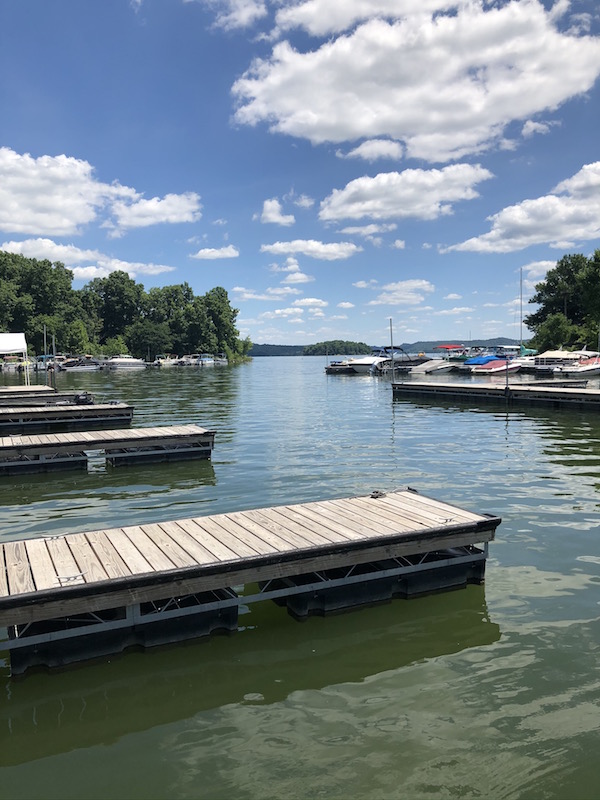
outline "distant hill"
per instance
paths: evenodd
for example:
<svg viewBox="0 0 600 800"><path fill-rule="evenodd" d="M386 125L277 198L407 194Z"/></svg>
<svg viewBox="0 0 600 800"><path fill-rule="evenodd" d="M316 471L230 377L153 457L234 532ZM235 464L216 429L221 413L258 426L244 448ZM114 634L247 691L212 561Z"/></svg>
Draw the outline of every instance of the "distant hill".
<svg viewBox="0 0 600 800"><path fill-rule="evenodd" d="M404 343L394 346L408 353L431 352L438 346L444 344L454 344L467 346L488 347L503 345L519 345L519 340L501 337L490 339L475 339L466 341L458 339L452 340L442 340L420 341L412 343ZM286 345L264 344L253 344L249 353L250 357L263 356L303 356L306 349L314 347L314 345ZM373 350L383 345L372 345Z"/></svg>

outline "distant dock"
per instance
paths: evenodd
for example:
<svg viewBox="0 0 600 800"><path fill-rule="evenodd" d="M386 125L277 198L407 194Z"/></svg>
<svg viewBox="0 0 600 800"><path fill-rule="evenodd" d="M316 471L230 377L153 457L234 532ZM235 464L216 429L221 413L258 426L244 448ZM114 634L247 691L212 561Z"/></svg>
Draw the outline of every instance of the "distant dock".
<svg viewBox="0 0 600 800"><path fill-rule="evenodd" d="M401 399L426 398L432 400L453 400L467 403L480 402L502 403L510 406L515 405L596 411L600 410L600 391L596 390L571 386L537 386L533 384L515 384L460 383L456 382L440 383L436 381L426 382L405 381L392 383L393 398Z"/></svg>
<svg viewBox="0 0 600 800"><path fill-rule="evenodd" d="M8 626L9 640L0 646L10 651L12 674L18 674L35 665L58 666L116 653L132 645L151 646L210 634L215 630L236 631L239 605L269 599L287 607L290 614L298 618L464 586L483 582L487 549L501 520L493 515L474 513L406 489L387 493L375 492L367 496L282 506L90 532L0 543L0 626ZM239 596L237 586L255 585L253 592Z"/></svg>

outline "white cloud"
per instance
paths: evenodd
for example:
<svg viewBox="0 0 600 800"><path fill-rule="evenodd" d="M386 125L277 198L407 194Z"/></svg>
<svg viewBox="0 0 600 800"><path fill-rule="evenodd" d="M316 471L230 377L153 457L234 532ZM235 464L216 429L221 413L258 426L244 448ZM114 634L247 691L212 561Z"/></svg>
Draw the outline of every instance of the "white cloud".
<svg viewBox="0 0 600 800"><path fill-rule="evenodd" d="M362 248L352 243L345 242L333 243L325 243L313 240L295 240L288 242L276 242L272 244L260 246L261 252L268 252L276 254L289 254L301 253L309 257L324 260L336 260L347 259L356 253L361 251Z"/></svg>
<svg viewBox="0 0 600 800"><path fill-rule="evenodd" d="M348 235L358 235L363 236L366 238L372 238L375 234L389 232L394 230L398 227L395 223L383 224L376 224L371 224L360 226L349 226L340 230L340 233Z"/></svg>
<svg viewBox="0 0 600 800"><path fill-rule="evenodd" d="M293 301L293 306L298 307L319 308L324 308L328 306L328 302L317 298L303 298L298 300Z"/></svg>
<svg viewBox="0 0 600 800"><path fill-rule="evenodd" d="M462 299L462 296L456 293L451 293L443 297L444 300L457 300Z"/></svg>
<svg viewBox="0 0 600 800"><path fill-rule="evenodd" d="M221 28L227 30L245 29L253 25L259 20L266 16L267 12L266 5L262 0L203 0L203 4L216 11L215 27Z"/></svg>
<svg viewBox="0 0 600 800"><path fill-rule="evenodd" d="M299 196L293 201L295 205L301 208L306 209L311 208L314 204L314 199L304 194Z"/></svg>
<svg viewBox="0 0 600 800"><path fill-rule="evenodd" d="M261 223L272 223L284 226L289 226L295 223L295 217L292 215L284 215L282 212L282 207L280 201L276 198L264 200L263 209L260 219Z"/></svg>
<svg viewBox="0 0 600 800"><path fill-rule="evenodd" d="M366 176L352 180L342 189L335 189L321 204L319 216L322 220L357 219L368 217L375 219L398 218L413 218L432 220L452 212L452 203L477 197L476 184L492 177L492 173L478 165L456 164L440 169L425 170L419 169L408 169L401 172L381 173L372 178Z"/></svg>
<svg viewBox="0 0 600 800"><path fill-rule="evenodd" d="M404 153L404 147L398 142L389 140L376 139L363 142L362 144L345 154L338 150L336 155L341 158L356 158L372 162L376 160L385 158L395 160L401 160Z"/></svg>
<svg viewBox="0 0 600 800"><path fill-rule="evenodd" d="M423 279L411 279L387 284L382 287L383 290L376 299L369 302L368 305L383 305L408 306L417 305L423 302L426 294L434 291L436 287L428 281Z"/></svg>
<svg viewBox="0 0 600 800"><path fill-rule="evenodd" d="M393 242L392 247L396 249L405 249L405 242L406 241L397 239Z"/></svg>
<svg viewBox="0 0 600 800"><path fill-rule="evenodd" d="M312 276L308 275L299 270L288 273L286 278L281 282L284 284L299 284L311 282L316 279Z"/></svg>
<svg viewBox="0 0 600 800"><path fill-rule="evenodd" d="M236 296L236 301L256 300L263 301L279 301L286 296L300 294L300 290L292 287L281 287L267 288L266 291L261 293L251 289L247 289L243 287L236 286L231 290Z"/></svg>
<svg viewBox="0 0 600 800"><path fill-rule="evenodd" d="M204 248L189 256L191 258L203 260L225 259L232 258L236 258L240 255L238 250L234 245L230 245L218 249L212 248Z"/></svg>
<svg viewBox="0 0 600 800"><path fill-rule="evenodd" d="M343 301L339 303L338 302L337 307L347 309L354 308L354 304L348 301Z"/></svg>
<svg viewBox="0 0 600 800"><path fill-rule="evenodd" d="M471 313L475 310L470 307L454 307L456 308L434 311L433 313L437 316L447 316L449 315L454 316L466 313Z"/></svg>
<svg viewBox="0 0 600 800"><path fill-rule="evenodd" d="M492 223L490 232L452 246L441 248L441 252L460 251L507 253L538 244L546 244L559 249L573 248L575 242L591 240L600 238L600 161L583 166L573 177L558 184L550 194L534 199L527 199L520 203L506 208L488 218Z"/></svg>
<svg viewBox="0 0 600 800"><path fill-rule="evenodd" d="M108 256L96 250L84 250L71 245L61 245L44 238L19 241L6 241L0 245L0 250L20 254L28 258L46 259L52 262L61 262L68 268L72 270L75 280L90 280L96 277L105 277L115 270L125 271L133 278L142 275L156 275L174 271L175 267L150 263L130 262Z"/></svg>
<svg viewBox="0 0 600 800"><path fill-rule="evenodd" d="M284 318L292 316L296 317L300 313L302 313L302 309L296 308L291 308L287 307L289 308L278 309L271 311L264 312L259 315L259 319L273 319Z"/></svg>
<svg viewBox="0 0 600 800"><path fill-rule="evenodd" d="M116 235L121 235L122 231L134 228L140 228L165 223L189 223L198 221L202 216L201 211L200 196L193 192L188 192L180 195L172 194L167 194L163 198L155 197L148 200L141 198L129 203L119 200L114 203L112 208L116 221ZM113 227L112 223L105 223L104 227Z"/></svg>
<svg viewBox="0 0 600 800"><path fill-rule="evenodd" d="M372 288L378 284L377 279L370 279L369 281L361 280L353 283L352 285L357 288L363 289L364 288Z"/></svg>
<svg viewBox="0 0 600 800"><path fill-rule="evenodd" d="M477 153L502 140L510 122L530 120L590 90L600 73L600 41L558 30L559 13L565 13L569 5L559 3L547 12L541 0L525 0L495 4L474 0L414 2L338 2L314 1L283 8L277 18L279 29L301 26L320 36L351 28L345 36L333 36L314 49L301 52L286 41L276 43L269 58L257 59L231 89L238 103L235 121L252 126L265 121L272 131L306 139L314 143L388 139L403 143L407 156L439 163Z"/></svg>
<svg viewBox="0 0 600 800"><path fill-rule="evenodd" d="M530 138L537 134L545 135L545 134L549 133L553 123L541 122L536 122L528 119L523 126L522 131L522 136L525 138Z"/></svg>

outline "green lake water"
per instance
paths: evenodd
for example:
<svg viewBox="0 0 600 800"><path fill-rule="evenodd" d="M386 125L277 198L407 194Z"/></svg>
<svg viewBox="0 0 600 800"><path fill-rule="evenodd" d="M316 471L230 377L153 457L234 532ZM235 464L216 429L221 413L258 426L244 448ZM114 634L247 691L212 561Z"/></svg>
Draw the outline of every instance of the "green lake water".
<svg viewBox="0 0 600 800"><path fill-rule="evenodd" d="M503 518L489 552L485 585L297 623L275 604L260 603L243 610L238 633L142 652L129 652L99 663L11 680L6 654L0 653L0 798L77 800L202 798L236 800L326 798L389 799L454 798L591 800L599 796L600 708L600 416L593 413L393 400L389 380L367 376L325 376L323 358L258 358L244 366L57 375L57 388L91 390L98 401L121 400L135 405L134 425L196 423L217 431L213 460L110 469L93 457L88 471L0 478L0 538L8 540L362 494L410 486L438 499ZM5 386L19 379L0 375Z"/></svg>

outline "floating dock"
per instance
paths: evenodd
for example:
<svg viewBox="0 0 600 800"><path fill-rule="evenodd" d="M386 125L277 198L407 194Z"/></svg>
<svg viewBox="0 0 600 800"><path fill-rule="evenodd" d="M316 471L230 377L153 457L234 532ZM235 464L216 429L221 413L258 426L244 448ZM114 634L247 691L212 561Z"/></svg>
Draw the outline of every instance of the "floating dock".
<svg viewBox="0 0 600 800"><path fill-rule="evenodd" d="M112 529L0 543L0 627L7 626L9 638L0 648L10 651L12 674L19 674L36 665L54 667L117 653L131 646L152 646L237 629L238 606L269 599L285 606L294 618L343 611L353 607L483 583L488 544L501 520L494 515L474 513L406 489L366 496L282 506ZM249 588L249 593L239 594L241 584Z"/></svg>
<svg viewBox="0 0 600 800"><path fill-rule="evenodd" d="M54 404L38 406L0 406L0 434L20 434L35 430L41 430L48 431L60 429L65 430L81 430L91 426L112 427L118 427L130 425L132 420L134 407L124 403L110 403L108 404L73 405L62 405Z"/></svg>
<svg viewBox="0 0 600 800"><path fill-rule="evenodd" d="M191 458L210 458L214 444L215 432L207 430L197 425L179 425L177 426L54 433L40 435L0 436L0 475L27 472L44 472L54 469L85 469L87 465L87 451L104 451L106 461L114 466L136 463L142 460L155 462Z"/></svg>
<svg viewBox="0 0 600 800"><path fill-rule="evenodd" d="M470 403L476 402L493 402L508 405L526 405L538 407L550 407L555 409L600 410L600 391L586 388L569 387L537 386L533 384L517 384L457 383L422 382L406 381L392 384L393 397L401 399L425 398L430 399L452 400Z"/></svg>
<svg viewBox="0 0 600 800"><path fill-rule="evenodd" d="M0 408L7 406L37 406L55 404L94 404L94 396L86 391L79 391L59 392L50 386L42 385L30 385L17 387L0 387Z"/></svg>

